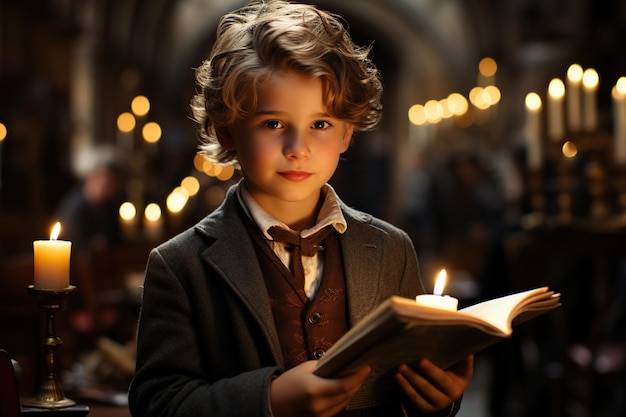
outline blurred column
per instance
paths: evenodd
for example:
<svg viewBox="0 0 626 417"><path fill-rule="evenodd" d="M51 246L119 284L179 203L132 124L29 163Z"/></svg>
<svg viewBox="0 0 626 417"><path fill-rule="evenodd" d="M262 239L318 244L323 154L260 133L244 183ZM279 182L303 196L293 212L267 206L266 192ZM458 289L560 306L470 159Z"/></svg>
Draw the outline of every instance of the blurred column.
<svg viewBox="0 0 626 417"><path fill-rule="evenodd" d="M93 144L95 136L96 114L95 110L96 84L95 74L97 50L101 23L98 17L104 15L98 12L99 0L85 0L75 4L78 9L76 24L80 31L75 40L73 55L70 95L70 108L73 126L74 126L71 144L73 170L80 175L86 167L81 166L81 151Z"/></svg>

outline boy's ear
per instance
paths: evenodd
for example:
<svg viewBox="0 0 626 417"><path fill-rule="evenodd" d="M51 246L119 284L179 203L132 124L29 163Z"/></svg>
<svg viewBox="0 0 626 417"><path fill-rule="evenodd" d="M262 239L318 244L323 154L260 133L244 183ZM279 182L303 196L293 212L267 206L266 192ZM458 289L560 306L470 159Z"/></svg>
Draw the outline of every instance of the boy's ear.
<svg viewBox="0 0 626 417"><path fill-rule="evenodd" d="M344 134L341 153L347 151L350 145L352 138L352 137L354 130L354 126L350 124L349 123L346 127Z"/></svg>
<svg viewBox="0 0 626 417"><path fill-rule="evenodd" d="M235 150L235 143L231 132L228 127L221 127L216 129L216 135L219 142L222 147L226 150Z"/></svg>

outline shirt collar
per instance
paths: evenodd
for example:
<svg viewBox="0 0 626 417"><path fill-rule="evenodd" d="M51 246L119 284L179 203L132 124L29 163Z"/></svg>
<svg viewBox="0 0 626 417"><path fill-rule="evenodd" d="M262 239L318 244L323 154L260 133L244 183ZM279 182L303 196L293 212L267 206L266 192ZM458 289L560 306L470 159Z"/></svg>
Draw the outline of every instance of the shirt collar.
<svg viewBox="0 0 626 417"><path fill-rule="evenodd" d="M310 236L325 227L331 225L340 233L344 233L347 228L347 223L341 209L338 196L335 191L329 184L325 184L321 191L321 196L323 202L319 212L316 224L311 228L305 229L300 232L301 237ZM268 231L271 227L276 226L291 230L287 225L276 219L264 210L254 199L247 190L241 180L237 189L237 195L245 210L251 219L257 224L264 235L268 240L273 240Z"/></svg>

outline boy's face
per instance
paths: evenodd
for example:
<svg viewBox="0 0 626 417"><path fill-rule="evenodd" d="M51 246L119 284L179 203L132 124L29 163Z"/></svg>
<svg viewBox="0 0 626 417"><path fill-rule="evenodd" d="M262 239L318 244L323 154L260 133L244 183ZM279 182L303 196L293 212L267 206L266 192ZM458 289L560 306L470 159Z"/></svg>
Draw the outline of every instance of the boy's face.
<svg viewBox="0 0 626 417"><path fill-rule="evenodd" d="M222 145L237 152L247 189L259 204L272 215L281 220L280 214L285 210L293 210L303 213L316 211L321 188L331 177L335 171L341 154L348 149L353 131L351 124L329 116L323 104L322 81L298 73L297 72L275 72L259 92L257 109L250 117L238 121L226 132L220 135Z"/></svg>

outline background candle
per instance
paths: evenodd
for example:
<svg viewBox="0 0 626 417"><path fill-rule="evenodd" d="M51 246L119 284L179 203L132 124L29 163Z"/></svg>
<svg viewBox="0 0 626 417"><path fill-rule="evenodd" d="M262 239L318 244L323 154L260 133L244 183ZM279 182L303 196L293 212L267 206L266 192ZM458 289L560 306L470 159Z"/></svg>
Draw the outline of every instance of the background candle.
<svg viewBox="0 0 626 417"><path fill-rule="evenodd" d="M565 131L564 130L564 125L563 102L565 94L565 87L563 81L555 77L549 84L548 91L548 135L552 141L559 141L564 138Z"/></svg>
<svg viewBox="0 0 626 417"><path fill-rule="evenodd" d="M541 168L542 162L541 135L541 112L542 104L540 96L536 93L532 92L527 94L525 99L526 111L526 121L524 133L527 146L527 163L530 170L537 170Z"/></svg>
<svg viewBox="0 0 626 417"><path fill-rule="evenodd" d="M626 165L626 77L620 77L612 90L613 106L614 140L614 152L615 162L621 165Z"/></svg>
<svg viewBox="0 0 626 417"><path fill-rule="evenodd" d="M56 223L53 229L49 240L38 240L33 242L34 254L34 287L37 289L60 289L69 287L69 276L70 262L71 242L57 239L60 232L60 223Z"/></svg>
<svg viewBox="0 0 626 417"><path fill-rule="evenodd" d="M567 83L566 95L567 107L567 121L570 132L579 132L581 127L581 95L580 86L583 74L583 70L581 66L577 64L573 64L568 68L566 81Z"/></svg>
<svg viewBox="0 0 626 417"><path fill-rule="evenodd" d="M597 94L599 79L597 72L594 69L590 68L584 71L582 80L584 93L583 100L583 127L586 132L592 132L596 131L598 123Z"/></svg>

